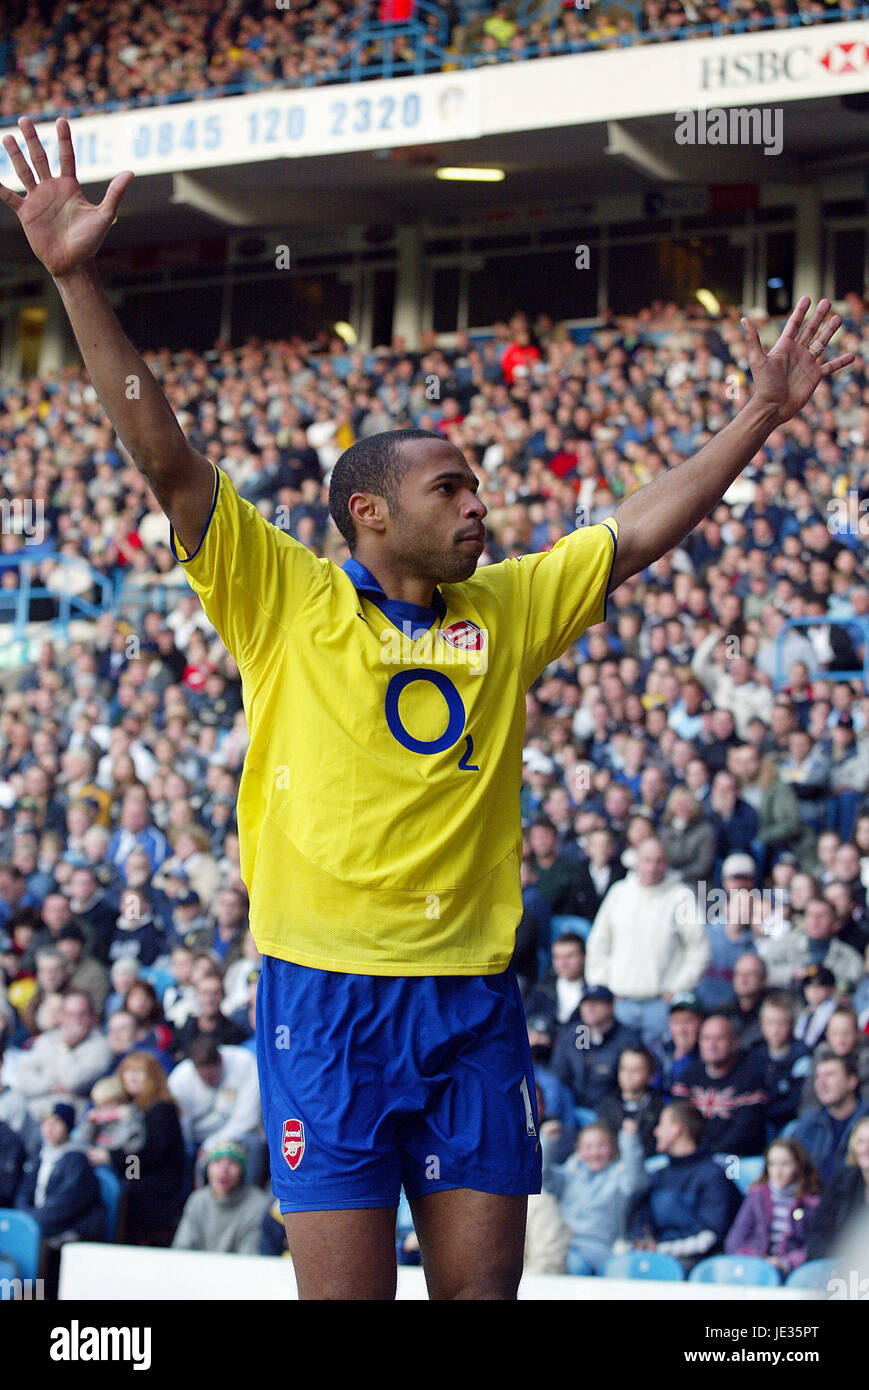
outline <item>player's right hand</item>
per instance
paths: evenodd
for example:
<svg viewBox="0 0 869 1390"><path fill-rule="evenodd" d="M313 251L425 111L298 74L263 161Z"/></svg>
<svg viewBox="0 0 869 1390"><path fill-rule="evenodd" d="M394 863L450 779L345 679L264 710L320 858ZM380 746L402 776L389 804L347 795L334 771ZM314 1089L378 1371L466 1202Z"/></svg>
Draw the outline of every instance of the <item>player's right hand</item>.
<svg viewBox="0 0 869 1390"><path fill-rule="evenodd" d="M3 144L25 189L23 197L0 184L0 198L16 213L34 253L54 278L63 277L93 259L116 215L120 199L134 177L131 171L123 171L111 181L100 205L94 205L86 199L77 180L72 140L68 121L61 116L56 122L59 147L60 175L51 175L47 156L31 118L21 117L18 123L25 140L32 167L25 157L15 136L10 133L3 136Z"/></svg>

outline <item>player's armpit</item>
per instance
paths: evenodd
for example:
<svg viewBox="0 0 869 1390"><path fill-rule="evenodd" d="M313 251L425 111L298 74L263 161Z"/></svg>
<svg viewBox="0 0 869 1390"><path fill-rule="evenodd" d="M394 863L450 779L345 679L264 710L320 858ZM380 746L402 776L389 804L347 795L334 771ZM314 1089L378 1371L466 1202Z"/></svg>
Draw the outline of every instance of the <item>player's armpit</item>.
<svg viewBox="0 0 869 1390"><path fill-rule="evenodd" d="M187 446L176 464L150 477L152 490L188 556L192 555L198 547L211 515L215 496L216 472L211 462L191 447Z"/></svg>

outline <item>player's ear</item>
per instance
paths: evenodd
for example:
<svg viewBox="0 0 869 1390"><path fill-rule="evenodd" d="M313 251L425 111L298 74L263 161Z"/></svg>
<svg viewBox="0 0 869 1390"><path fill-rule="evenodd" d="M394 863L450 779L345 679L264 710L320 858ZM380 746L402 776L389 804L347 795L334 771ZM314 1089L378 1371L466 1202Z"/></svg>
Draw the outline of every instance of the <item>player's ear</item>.
<svg viewBox="0 0 869 1390"><path fill-rule="evenodd" d="M372 531L382 532L385 528L385 522L388 515L388 506L385 499L375 494L359 493L353 493L348 502L348 509L355 524Z"/></svg>

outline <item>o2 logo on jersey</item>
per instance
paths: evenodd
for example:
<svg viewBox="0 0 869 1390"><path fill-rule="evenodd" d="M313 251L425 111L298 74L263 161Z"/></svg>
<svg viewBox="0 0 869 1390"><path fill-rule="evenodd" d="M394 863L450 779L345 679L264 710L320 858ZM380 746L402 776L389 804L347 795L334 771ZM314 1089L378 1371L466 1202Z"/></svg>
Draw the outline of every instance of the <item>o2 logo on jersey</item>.
<svg viewBox="0 0 869 1390"><path fill-rule="evenodd" d="M290 1169L294 1171L301 1163L305 1148L305 1135L303 1122L296 1118L291 1118L284 1121L282 1135L282 1153Z"/></svg>
<svg viewBox="0 0 869 1390"><path fill-rule="evenodd" d="M388 727L394 738L411 752L430 755L443 752L452 747L460 738L465 728L466 714L463 702L454 684L443 673L435 671L406 671L397 674L390 679L385 698L385 713ZM412 736L402 722L399 711L400 694L410 685L419 681L430 682L444 698L447 712L447 727L438 739L423 741ZM473 751L473 740L471 734L466 734L464 751L458 763L459 769L463 771L479 771L479 766L470 762Z"/></svg>
<svg viewBox="0 0 869 1390"><path fill-rule="evenodd" d="M486 633L477 625L469 620L461 620L453 623L442 630L443 639L455 648L465 651L484 651L486 644Z"/></svg>

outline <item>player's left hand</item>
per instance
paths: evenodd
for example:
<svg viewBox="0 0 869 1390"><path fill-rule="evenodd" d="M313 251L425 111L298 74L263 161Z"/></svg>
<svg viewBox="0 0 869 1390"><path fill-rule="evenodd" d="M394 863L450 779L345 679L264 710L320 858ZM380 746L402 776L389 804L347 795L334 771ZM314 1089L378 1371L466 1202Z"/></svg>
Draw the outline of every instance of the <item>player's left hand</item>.
<svg viewBox="0 0 869 1390"><path fill-rule="evenodd" d="M831 338L841 325L842 317L836 314L828 318L831 305L828 299L822 298L807 324L803 323L811 304L810 297L803 297L796 304L778 340L768 354L764 353L756 327L745 317L741 322L747 341L750 368L754 384L753 402L777 414L777 423L782 424L798 413L807 403L822 379L847 366L855 360L855 353L848 352L825 362L824 355Z"/></svg>

